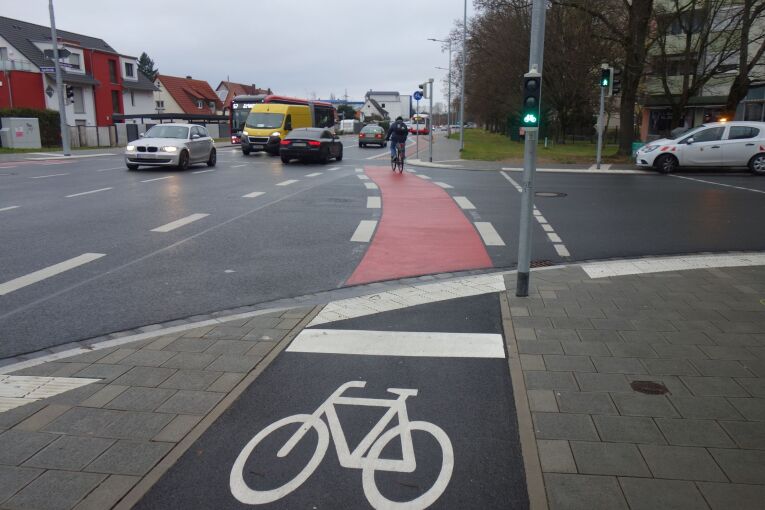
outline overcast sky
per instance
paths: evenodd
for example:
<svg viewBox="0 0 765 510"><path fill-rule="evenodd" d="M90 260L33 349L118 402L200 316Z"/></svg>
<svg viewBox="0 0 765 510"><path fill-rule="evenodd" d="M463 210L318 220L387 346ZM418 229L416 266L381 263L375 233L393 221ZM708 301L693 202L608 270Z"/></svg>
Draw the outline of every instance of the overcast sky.
<svg viewBox="0 0 765 510"><path fill-rule="evenodd" d="M430 37L444 39L463 13L463 0L253 0L242 2L221 2L209 0L54 0L57 28L101 38L122 54L138 56L145 50L162 73L205 79L214 88L225 79L271 89L280 94L308 97L313 93L327 99L332 92L339 98L347 91L350 99L362 100L365 92L370 89L412 93L422 81L432 77L436 80L435 101L444 100L440 84L447 73L434 67L448 67L447 51L442 53L440 44L425 40ZM0 0L3 16L49 26L48 0ZM468 0L468 17L473 12L472 1Z"/></svg>

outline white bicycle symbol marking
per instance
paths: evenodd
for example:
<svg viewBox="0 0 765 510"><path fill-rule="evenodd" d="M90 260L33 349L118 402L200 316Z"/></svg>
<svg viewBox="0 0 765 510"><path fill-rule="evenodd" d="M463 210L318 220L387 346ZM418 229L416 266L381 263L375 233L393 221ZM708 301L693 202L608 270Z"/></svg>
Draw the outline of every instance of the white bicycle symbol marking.
<svg viewBox="0 0 765 510"><path fill-rule="evenodd" d="M303 484L317 468L327 452L330 432L334 441L338 458L342 467L362 470L362 484L365 495L372 506L377 509L424 509L436 501L447 487L454 467L454 458L452 444L446 433L435 424L424 421L409 421L405 401L408 397L417 395L418 389L388 388L388 392L399 396L395 399L380 399L345 397L341 395L349 388L365 388L366 381L351 381L342 385L312 414L298 414L276 421L259 432L248 442L235 461L230 476L230 489L235 498L245 504L257 505L273 502L291 493ZM266 437L277 429L293 423L301 423L300 427L277 453L278 458L286 457L312 427L318 433L318 443L315 452L308 463L296 477L278 488L267 490L256 490L249 487L244 479L244 467L254 448ZM375 471L386 471L410 473L417 469L411 434L413 430L427 432L435 438L442 450L442 465L435 483L423 494L413 500L406 502L391 501L381 494L375 482ZM347 405L385 407L389 408L377 423L351 453L334 406L339 404ZM379 459L381 452L392 439L401 436L402 460ZM385 427L398 415L399 424L383 433ZM322 415L326 416L329 427L321 420Z"/></svg>

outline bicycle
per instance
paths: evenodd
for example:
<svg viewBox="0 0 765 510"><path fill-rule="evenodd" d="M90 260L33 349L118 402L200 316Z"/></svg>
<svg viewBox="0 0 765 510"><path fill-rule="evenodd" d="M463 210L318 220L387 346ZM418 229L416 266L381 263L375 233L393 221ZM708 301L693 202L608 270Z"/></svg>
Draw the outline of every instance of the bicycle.
<svg viewBox="0 0 765 510"><path fill-rule="evenodd" d="M276 421L259 432L247 443L234 462L230 476L230 489L235 498L245 504L255 505L273 502L291 493L303 484L319 466L327 451L331 434L342 467L362 470L362 486L366 497L374 508L387 508L425 509L436 501L447 487L454 467L454 455L450 439L441 428L428 421L409 421L405 400L409 397L417 395L418 389L387 388L388 392L399 396L394 399L380 399L347 397L342 395L348 388L365 388L366 381L351 381L342 385L312 414L298 414ZM318 435L316 450L306 466L291 480L276 488L267 490L256 490L249 487L244 479L244 467L256 446L271 433L287 425L297 423L301 426L277 452L277 457L282 458L289 454L311 428L315 429ZM442 464L439 474L431 488L417 498L407 502L391 501L381 494L375 482L375 471L388 471L410 473L417 469L411 433L414 429L433 435L442 450ZM351 405L385 407L389 408L379 421L351 453L335 408L336 405ZM394 437L401 437L402 459L379 459L381 453ZM397 416L400 424L386 431L386 427ZM322 414L326 417L329 429L322 419Z"/></svg>
<svg viewBox="0 0 765 510"><path fill-rule="evenodd" d="M392 172L395 172L398 166L399 173L403 173L404 164L405 158L405 143L398 143L396 146L396 153L395 157L391 161Z"/></svg>

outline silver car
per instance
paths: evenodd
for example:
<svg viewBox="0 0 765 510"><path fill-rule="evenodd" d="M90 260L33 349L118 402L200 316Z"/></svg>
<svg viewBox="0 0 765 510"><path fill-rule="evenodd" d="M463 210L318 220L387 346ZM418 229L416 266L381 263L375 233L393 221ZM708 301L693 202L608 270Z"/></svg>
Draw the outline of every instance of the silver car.
<svg viewBox="0 0 765 510"><path fill-rule="evenodd" d="M140 139L129 143L126 148L125 155L126 166L130 170L135 170L142 166L176 166L182 170L187 169L191 164L204 162L211 167L216 165L216 151L213 140L203 126L191 124L161 124L151 127Z"/></svg>

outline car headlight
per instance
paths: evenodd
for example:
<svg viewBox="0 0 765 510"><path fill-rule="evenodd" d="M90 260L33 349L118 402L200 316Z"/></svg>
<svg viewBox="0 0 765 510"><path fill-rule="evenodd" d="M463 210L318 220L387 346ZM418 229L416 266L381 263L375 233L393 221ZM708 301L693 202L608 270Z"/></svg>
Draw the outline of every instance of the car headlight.
<svg viewBox="0 0 765 510"><path fill-rule="evenodd" d="M127 151L133 151L135 150L135 146L133 145L127 145L126 148Z"/></svg>
<svg viewBox="0 0 765 510"><path fill-rule="evenodd" d="M659 148L659 145L649 145L644 147L643 148L642 146L641 151L645 153L649 153Z"/></svg>
<svg viewBox="0 0 765 510"><path fill-rule="evenodd" d="M179 149L177 147L173 146L166 146L161 148L161 150L165 152L175 152Z"/></svg>
<svg viewBox="0 0 765 510"><path fill-rule="evenodd" d="M273 132L271 135L271 136L276 137L280 136L281 133L279 132Z"/></svg>

